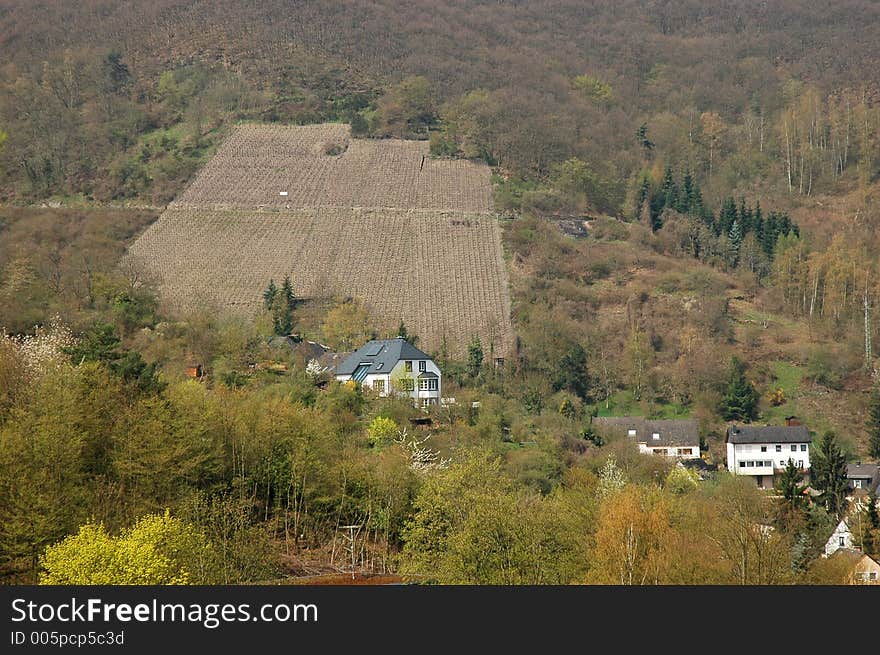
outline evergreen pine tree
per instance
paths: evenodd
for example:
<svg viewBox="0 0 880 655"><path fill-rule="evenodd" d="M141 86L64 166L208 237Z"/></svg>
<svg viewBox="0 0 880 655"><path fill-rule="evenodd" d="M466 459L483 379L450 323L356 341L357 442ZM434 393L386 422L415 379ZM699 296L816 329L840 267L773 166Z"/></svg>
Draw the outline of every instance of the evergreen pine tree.
<svg viewBox="0 0 880 655"><path fill-rule="evenodd" d="M871 529L875 530L880 529L880 511L878 511L877 506L878 499L876 494L876 490L871 490L867 498L867 506L866 511L867 515L867 519Z"/></svg>
<svg viewBox="0 0 880 655"><path fill-rule="evenodd" d="M868 410L868 414L869 418L867 423L869 435L868 450L870 456L875 459L880 459L880 382L875 387L872 393Z"/></svg>
<svg viewBox="0 0 880 655"><path fill-rule="evenodd" d="M826 510L839 518L843 509L843 505L847 487L846 460L837 444L836 437L833 432L827 431L823 437L813 459L811 470L811 483L814 488L821 492L821 500L825 506Z"/></svg>
<svg viewBox="0 0 880 655"><path fill-rule="evenodd" d="M295 295L293 291L292 284L289 276L285 276L282 288L282 295L287 305L291 312L295 309L297 302Z"/></svg>
<svg viewBox="0 0 880 655"><path fill-rule="evenodd" d="M753 230L753 216L751 208L746 205L744 197L741 200L739 212L739 218L742 234L744 236Z"/></svg>
<svg viewBox="0 0 880 655"><path fill-rule="evenodd" d="M759 394L752 384L745 378L745 365L737 358L733 356L730 367L727 388L721 402L720 413L725 420L740 420L749 422L756 417L759 398Z"/></svg>
<svg viewBox="0 0 880 655"><path fill-rule="evenodd" d="M729 256L728 260L731 266L737 266L739 262L741 248L743 237L743 232L738 219L735 219L728 234L729 240Z"/></svg>
<svg viewBox="0 0 880 655"><path fill-rule="evenodd" d="M718 235L723 234L728 234L733 224L737 218L737 210L734 198L733 197L729 197L724 200L721 207L717 224Z"/></svg>
<svg viewBox="0 0 880 655"><path fill-rule="evenodd" d="M674 179L671 167L667 166L664 173L664 177L661 190L663 198L663 208L669 207L674 209L677 205L678 189Z"/></svg>
<svg viewBox="0 0 880 655"><path fill-rule="evenodd" d="M293 327L293 321L292 310L283 293L277 293L274 299L270 310L273 318L273 326L276 334L283 336L289 335Z"/></svg>
<svg viewBox="0 0 880 655"><path fill-rule="evenodd" d="M804 501L802 480L803 478L802 474L792 459L789 459L777 483L776 488L777 492L794 508L798 508L802 506Z"/></svg>
<svg viewBox="0 0 880 655"><path fill-rule="evenodd" d="M263 293L264 306L267 310L271 310L276 296L278 291L273 279L270 279L269 283L266 289Z"/></svg>
<svg viewBox="0 0 880 655"><path fill-rule="evenodd" d="M689 213L691 210L694 197L695 185L692 174L689 169L685 169L683 177L682 187L683 191L681 195L683 200L684 200L682 213Z"/></svg>
<svg viewBox="0 0 880 655"><path fill-rule="evenodd" d="M761 244L762 249L764 249L763 243L765 227L759 200L756 205L752 220L756 238L759 244Z"/></svg>
<svg viewBox="0 0 880 655"><path fill-rule="evenodd" d="M449 361L448 346L447 338L445 332L442 336L441 341L440 348L438 356L438 363L441 369L442 370L446 369Z"/></svg>
<svg viewBox="0 0 880 655"><path fill-rule="evenodd" d="M405 325L402 318L398 328L397 337L401 338L414 346L419 338L415 335L409 334L408 330Z"/></svg>
<svg viewBox="0 0 880 655"><path fill-rule="evenodd" d="M475 335L472 341L468 347L468 371L471 377L475 378L481 373L484 355L482 345L479 337Z"/></svg>
<svg viewBox="0 0 880 655"><path fill-rule="evenodd" d="M587 355L583 347L579 344L575 344L561 357L552 380L552 386L555 391L564 390L572 392L584 400L589 400L590 379L587 368Z"/></svg>

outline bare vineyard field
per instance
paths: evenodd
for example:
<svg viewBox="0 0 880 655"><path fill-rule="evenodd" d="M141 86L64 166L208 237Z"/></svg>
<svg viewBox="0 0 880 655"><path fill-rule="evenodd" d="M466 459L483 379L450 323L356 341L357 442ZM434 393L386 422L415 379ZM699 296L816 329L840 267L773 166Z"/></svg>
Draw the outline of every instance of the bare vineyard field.
<svg viewBox="0 0 880 655"><path fill-rule="evenodd" d="M352 139L347 124L322 124L307 126L240 125L175 203L180 207L255 208L375 207L410 209L438 209L477 212L490 211L492 194L489 168L465 160L439 160L428 157L428 144L422 141Z"/></svg>
<svg viewBox="0 0 880 655"><path fill-rule="evenodd" d="M161 279L162 294L175 306L184 307L195 302L254 311L260 307L261 293L270 277L279 281L289 274L300 297L349 295L363 299L384 330L393 330L403 318L428 349L438 347L445 333L451 351L461 354L474 334L480 334L486 344L492 339L500 352L510 344L508 289L500 247L500 227L492 215L400 210L367 210L328 208L282 211L201 210L171 208L131 247L130 256L147 264Z"/></svg>
<svg viewBox="0 0 880 655"><path fill-rule="evenodd" d="M475 333L502 354L511 346L510 305L499 223L491 211L491 191L488 168L470 162L429 159L425 142L351 140L347 126L333 124L298 127L244 125L238 128L189 187L131 247L127 257L159 279L164 300L180 309L201 305L250 313L259 310L262 292L271 277L278 282L289 274L299 297L354 296L365 301L378 328L390 333L402 318L427 350L437 349L445 335L451 354L462 356Z"/></svg>

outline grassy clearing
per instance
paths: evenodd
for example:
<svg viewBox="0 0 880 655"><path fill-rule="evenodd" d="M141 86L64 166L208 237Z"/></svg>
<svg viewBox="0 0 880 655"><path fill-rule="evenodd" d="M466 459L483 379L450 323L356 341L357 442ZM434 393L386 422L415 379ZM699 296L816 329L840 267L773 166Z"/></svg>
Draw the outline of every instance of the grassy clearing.
<svg viewBox="0 0 880 655"><path fill-rule="evenodd" d="M691 408L673 403L660 403L636 399L631 391L624 390L616 393L609 398L607 405L604 401L599 404L598 416L603 417L634 416L642 416L659 419L678 419L691 417Z"/></svg>

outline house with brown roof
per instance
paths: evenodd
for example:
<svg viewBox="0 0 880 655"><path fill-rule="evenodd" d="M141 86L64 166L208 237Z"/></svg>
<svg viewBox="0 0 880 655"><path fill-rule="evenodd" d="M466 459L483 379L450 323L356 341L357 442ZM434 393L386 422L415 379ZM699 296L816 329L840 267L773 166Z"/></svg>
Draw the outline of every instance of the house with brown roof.
<svg viewBox="0 0 880 655"><path fill-rule="evenodd" d="M856 549L842 548L836 551L830 558L842 560L846 563L849 572L850 585L860 585L865 584L872 585L876 585L880 584L880 563L869 556Z"/></svg>
<svg viewBox="0 0 880 655"><path fill-rule="evenodd" d="M669 457L684 460L700 458L699 423L694 419L658 420L646 419L642 417L593 417L592 422L598 431L625 436L636 443L641 453Z"/></svg>

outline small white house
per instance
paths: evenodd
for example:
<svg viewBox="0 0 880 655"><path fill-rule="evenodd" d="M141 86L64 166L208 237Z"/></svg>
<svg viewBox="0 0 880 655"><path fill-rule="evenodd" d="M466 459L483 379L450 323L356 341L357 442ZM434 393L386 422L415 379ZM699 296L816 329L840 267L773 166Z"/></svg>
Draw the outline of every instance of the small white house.
<svg viewBox="0 0 880 655"><path fill-rule="evenodd" d="M618 433L627 437L636 443L640 453L674 458L682 460L700 459L699 423L696 419L665 420L651 420L640 417L593 417L592 422L598 429Z"/></svg>
<svg viewBox="0 0 880 655"><path fill-rule="evenodd" d="M753 477L758 487L768 489L773 487L775 479L791 459L804 474L810 469L810 450L811 438L806 426L791 423L784 426L732 426L728 428L726 441L728 470L734 474Z"/></svg>
<svg viewBox="0 0 880 655"><path fill-rule="evenodd" d="M845 549L850 550L854 549L852 532L845 517L839 523L827 541L824 550L824 556L827 557L833 554L840 549Z"/></svg>
<svg viewBox="0 0 880 655"><path fill-rule="evenodd" d="M411 396L415 405L426 407L440 404L442 375L439 368L429 356L402 338L371 341L350 355L337 366L335 373L336 379L343 382L352 381L372 390L382 397L394 394Z"/></svg>

